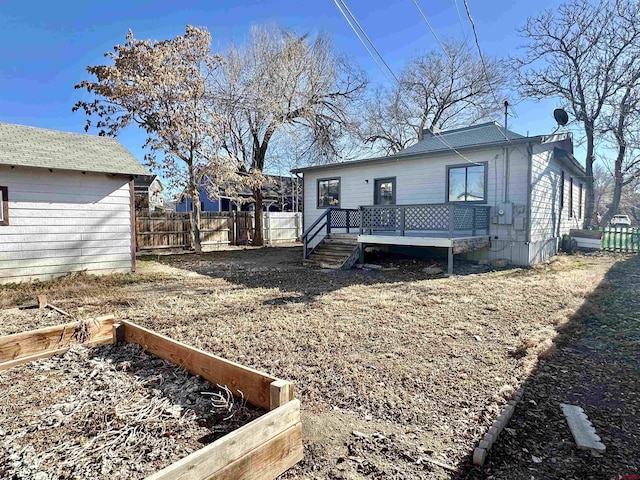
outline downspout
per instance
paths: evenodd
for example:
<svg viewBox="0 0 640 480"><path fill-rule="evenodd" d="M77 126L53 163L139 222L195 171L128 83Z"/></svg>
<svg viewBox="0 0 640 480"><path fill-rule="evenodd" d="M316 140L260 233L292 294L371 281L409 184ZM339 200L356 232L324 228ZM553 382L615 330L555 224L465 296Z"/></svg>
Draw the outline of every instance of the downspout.
<svg viewBox="0 0 640 480"><path fill-rule="evenodd" d="M504 161L503 176L504 185L503 194L503 203L507 203L509 200L509 181L510 167L509 162L510 164L509 157L509 150L508 146L503 148L503 163Z"/></svg>
<svg viewBox="0 0 640 480"><path fill-rule="evenodd" d="M300 177L298 172L294 173L296 180L296 186L294 190L294 201L293 203L298 207L293 209L297 212L299 209L301 212L301 228L300 226L301 238L304 231L304 225L305 225L304 221L305 217L304 206L304 177ZM300 180L302 187L302 207L300 210L300 205L298 199L298 187Z"/></svg>
<svg viewBox="0 0 640 480"><path fill-rule="evenodd" d="M527 193L528 213L526 219L526 240L525 244L530 246L531 240L531 228L532 206L532 173L533 151L532 146L529 141L526 145L528 155L527 178Z"/></svg>

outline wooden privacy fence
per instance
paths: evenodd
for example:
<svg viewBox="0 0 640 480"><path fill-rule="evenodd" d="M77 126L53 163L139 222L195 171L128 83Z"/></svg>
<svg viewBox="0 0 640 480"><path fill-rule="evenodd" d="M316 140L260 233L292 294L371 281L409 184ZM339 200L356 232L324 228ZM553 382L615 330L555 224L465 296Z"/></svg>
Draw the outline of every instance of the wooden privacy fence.
<svg viewBox="0 0 640 480"><path fill-rule="evenodd" d="M138 211L136 215L136 234L138 250L148 250L166 248L191 248L191 219L189 213L177 213ZM254 236L255 220L255 212L202 212L200 222L201 242L202 246L234 245L251 245ZM302 219L300 213L290 212L263 212L263 233L266 245L281 242L293 242L298 241L301 235Z"/></svg>
<svg viewBox="0 0 640 480"><path fill-rule="evenodd" d="M601 227L602 237L601 249L605 250L618 252L637 253L640 251L640 229L636 228L615 226Z"/></svg>

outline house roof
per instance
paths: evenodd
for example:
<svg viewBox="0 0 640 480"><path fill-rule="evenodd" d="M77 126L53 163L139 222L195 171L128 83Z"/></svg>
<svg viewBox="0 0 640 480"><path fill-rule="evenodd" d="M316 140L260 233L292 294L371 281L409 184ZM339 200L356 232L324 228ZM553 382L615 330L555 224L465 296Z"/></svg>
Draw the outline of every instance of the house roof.
<svg viewBox="0 0 640 480"><path fill-rule="evenodd" d="M5 123L0 122L0 165L33 167L53 169L131 175L148 175L148 172L128 150L114 138L66 132Z"/></svg>
<svg viewBox="0 0 640 480"><path fill-rule="evenodd" d="M413 145L395 154L381 157L368 158L352 161L294 169L293 173L326 168L332 168L363 163L386 161L392 159L401 159L406 157L425 156L445 153L454 149L458 151L494 146L502 146L508 144L532 142L541 142L544 137L540 136L530 137L524 136L503 127L496 122L489 122L477 125L434 133L425 133L424 138Z"/></svg>
<svg viewBox="0 0 640 480"><path fill-rule="evenodd" d="M415 144L404 149L399 154L425 153L440 150L451 147L456 148L462 147L477 146L485 144L501 143L510 140L518 140L526 137L509 130L494 122L490 122L473 126L444 131L435 134L431 133L426 133L421 140Z"/></svg>
<svg viewBox="0 0 640 480"><path fill-rule="evenodd" d="M137 176L134 180L134 187L141 189L148 189L157 179L160 185L163 190L162 182L159 180L157 175L143 175Z"/></svg>

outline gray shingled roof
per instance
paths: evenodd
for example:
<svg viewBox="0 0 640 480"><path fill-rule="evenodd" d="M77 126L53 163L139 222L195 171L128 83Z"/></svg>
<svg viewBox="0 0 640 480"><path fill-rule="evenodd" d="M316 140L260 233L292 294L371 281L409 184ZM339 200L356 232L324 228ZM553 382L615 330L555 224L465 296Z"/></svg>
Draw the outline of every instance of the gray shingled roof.
<svg viewBox="0 0 640 480"><path fill-rule="evenodd" d="M294 173L327 168L345 167L362 163L384 162L390 160L400 160L421 155L429 156L449 152L453 149L462 151L479 147L496 146L517 142L536 141L541 141L543 137L527 137L506 129L494 121L483 124L439 132L435 135L427 135L419 142L395 154L382 157L367 158L323 165L316 165L291 170Z"/></svg>
<svg viewBox="0 0 640 480"><path fill-rule="evenodd" d="M65 132L5 123L0 122L0 165L37 167L61 170L68 170L131 175L145 175L149 173L128 150L115 139L90 135Z"/></svg>
<svg viewBox="0 0 640 480"><path fill-rule="evenodd" d="M509 130L494 122L490 122L474 126L445 131L440 132L435 135L427 136L415 144L400 151L397 155L406 155L438 151L448 147L458 148L504 142L507 140L514 140L526 137Z"/></svg>

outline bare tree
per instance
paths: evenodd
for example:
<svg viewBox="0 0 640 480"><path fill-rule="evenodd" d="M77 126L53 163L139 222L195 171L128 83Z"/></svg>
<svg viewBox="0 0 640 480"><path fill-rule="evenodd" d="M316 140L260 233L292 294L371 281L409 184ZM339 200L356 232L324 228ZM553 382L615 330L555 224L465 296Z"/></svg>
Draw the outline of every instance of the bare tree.
<svg viewBox="0 0 640 480"><path fill-rule="evenodd" d="M640 180L635 178L635 181L631 183L625 188L623 196L621 200L620 211L631 216L636 225L640 225Z"/></svg>
<svg viewBox="0 0 640 480"><path fill-rule="evenodd" d="M606 212L608 210L612 196L614 181L613 176L607 168L599 163L595 163L593 171L594 187L594 217L592 220L592 225L598 226L603 224L602 219L602 212Z"/></svg>
<svg viewBox="0 0 640 480"><path fill-rule="evenodd" d="M607 136L611 137L617 151L613 164L613 176L614 182L611 203L603 218L603 223L607 224L611 219L618 212L624 188L636 180L640 174L640 50L635 52L629 59L634 63L629 68L629 75L623 77L622 87L618 94L612 101L607 115L604 120L604 125L602 132Z"/></svg>
<svg viewBox="0 0 640 480"><path fill-rule="evenodd" d="M504 104L497 98L502 98L508 85L507 68L501 60L485 57L486 71L481 59L462 42L449 42L444 44L444 51L432 51L414 58L409 61L400 75L398 84L388 90L376 90L367 104L366 115L361 134L364 141L380 149L387 154L395 153L420 140L424 129L439 129L470 125L491 117L502 110Z"/></svg>
<svg viewBox="0 0 640 480"><path fill-rule="evenodd" d="M214 100L218 112L225 121L219 134L222 141L222 153L243 165L251 180L256 212L254 244L262 245L262 191L263 173L272 161L270 147L282 136L296 131L321 158L336 159L339 155L340 145L336 142L352 124L349 115L349 104L362 92L366 83L362 72L352 67L347 60L336 54L329 39L323 34L311 39L308 34L300 36L288 31L274 27L254 27L244 47L232 46L226 52L224 66L213 79Z"/></svg>
<svg viewBox="0 0 640 480"><path fill-rule="evenodd" d="M572 0L563 4L555 11L546 11L535 17L529 18L521 33L527 40L523 57L514 60L522 95L538 98L559 97L573 115L584 132L586 141L586 193L585 226L589 226L593 218L594 202L593 166L595 158L597 135L605 111L622 88L624 79L631 65L629 59L640 38L640 18L636 0L600 0L596 5L584 0Z"/></svg>
<svg viewBox="0 0 640 480"><path fill-rule="evenodd" d="M129 30L125 45L116 45L113 52L104 54L113 64L87 67L88 73L96 77L94 81L84 80L74 87L93 94L94 100L77 102L72 110L83 110L88 117L85 129L96 127L101 135L116 136L122 129L132 124L138 125L148 134L144 145L148 150L145 159L149 166L159 168L174 187L186 188L192 200L192 240L196 251L201 253L200 232L200 207L198 187L199 177L204 166L210 167L216 160L214 139L217 125L220 119L210 108L206 81L221 64L221 56L210 53L211 35L205 30L187 25L184 35L161 41L136 39ZM235 166L230 169L228 165L221 163L221 170L236 170ZM92 117L98 118L94 125Z"/></svg>

